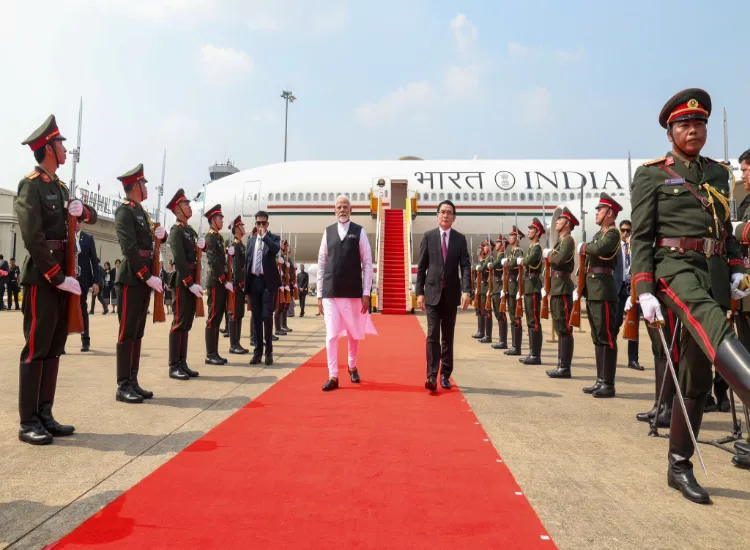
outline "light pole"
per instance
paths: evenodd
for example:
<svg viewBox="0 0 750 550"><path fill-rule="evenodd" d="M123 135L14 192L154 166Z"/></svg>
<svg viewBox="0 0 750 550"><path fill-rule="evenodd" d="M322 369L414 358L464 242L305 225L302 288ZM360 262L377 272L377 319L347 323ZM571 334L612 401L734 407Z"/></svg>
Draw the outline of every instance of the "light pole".
<svg viewBox="0 0 750 550"><path fill-rule="evenodd" d="M285 133L284 156L284 163L287 159L287 142L288 120L288 106L290 102L295 102L296 98L291 91L283 91L281 95L282 98L285 99L286 104L285 109Z"/></svg>

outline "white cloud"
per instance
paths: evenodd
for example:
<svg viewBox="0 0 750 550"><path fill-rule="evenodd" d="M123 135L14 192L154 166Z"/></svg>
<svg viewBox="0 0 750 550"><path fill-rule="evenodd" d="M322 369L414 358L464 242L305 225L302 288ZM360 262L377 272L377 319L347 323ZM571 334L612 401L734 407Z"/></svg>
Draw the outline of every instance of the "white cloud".
<svg viewBox="0 0 750 550"><path fill-rule="evenodd" d="M443 84L446 96L451 99L476 99L481 90L481 75L483 71L483 67L478 64L474 64L463 67L455 66L449 67L444 76L444 80Z"/></svg>
<svg viewBox="0 0 750 550"><path fill-rule="evenodd" d="M458 14L450 23L450 27L453 31L454 37L456 41L456 47L459 52L466 52L474 43L478 37L478 29L468 20L464 14Z"/></svg>
<svg viewBox="0 0 750 550"><path fill-rule="evenodd" d="M404 87L386 95L377 102L363 105L356 109L355 116L361 122L368 124L377 124L387 122L391 122L397 118L407 114L411 111L420 110L434 101L436 92L432 85L427 82L411 82Z"/></svg>
<svg viewBox="0 0 750 550"><path fill-rule="evenodd" d="M546 88L538 87L530 91L526 92L519 98L524 110L523 114L527 122L531 124L539 124L548 120L550 109L550 97L549 92Z"/></svg>
<svg viewBox="0 0 750 550"><path fill-rule="evenodd" d="M552 52L553 57L561 61L566 62L570 62L585 57L585 51L583 47L579 47L578 49L573 51L561 50L556 50Z"/></svg>
<svg viewBox="0 0 750 550"><path fill-rule="evenodd" d="M225 2L233 5L233 13L247 24L251 30L262 31L268 31L291 30L304 33L323 34L335 32L345 27L348 20L348 0L319 0L315 2L304 0L225 0Z"/></svg>
<svg viewBox="0 0 750 550"><path fill-rule="evenodd" d="M254 61L247 53L229 48L220 48L209 44L202 47L200 51L199 61L201 69L205 76L218 83L228 83L232 78L244 73L249 73L253 71L254 65Z"/></svg>
<svg viewBox="0 0 750 550"><path fill-rule="evenodd" d="M176 19L187 20L197 22L208 16L218 13L220 0L128 0L124 2L117 0L72 0L72 2L85 10L97 9L103 11L135 18L149 20L165 20L172 24Z"/></svg>

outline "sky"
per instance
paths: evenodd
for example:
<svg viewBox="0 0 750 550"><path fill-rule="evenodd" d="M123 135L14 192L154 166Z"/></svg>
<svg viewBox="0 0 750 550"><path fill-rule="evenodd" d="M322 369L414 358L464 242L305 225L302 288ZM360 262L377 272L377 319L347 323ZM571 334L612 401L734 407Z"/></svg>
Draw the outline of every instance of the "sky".
<svg viewBox="0 0 750 550"><path fill-rule="evenodd" d="M0 0L0 73L3 83L0 104L0 186L12 189L35 166L31 151L20 143L54 112L69 149L75 147L79 101L83 97L83 133L77 181L115 197L121 188L116 177L142 162L150 182L159 183L164 151L167 159L163 206L179 187L193 197L208 178L208 166L229 159L242 169L283 161L285 108L281 90L291 90L298 99L288 107L288 160L394 159L408 154L430 159L627 158L656 158L670 148L657 119L662 106L677 90L702 86L712 95L714 108L705 155L723 159L722 108L727 108L731 159L750 146L748 98L747 47L740 23L750 18L750 2L717 0L712 8L693 0L606 2L588 0L548 1L464 0L125 0ZM72 161L59 169L62 180L70 180Z"/></svg>

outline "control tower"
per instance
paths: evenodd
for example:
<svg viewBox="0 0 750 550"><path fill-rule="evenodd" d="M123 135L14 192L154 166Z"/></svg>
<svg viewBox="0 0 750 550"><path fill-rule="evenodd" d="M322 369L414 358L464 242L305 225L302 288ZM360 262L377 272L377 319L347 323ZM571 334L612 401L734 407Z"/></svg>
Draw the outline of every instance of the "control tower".
<svg viewBox="0 0 750 550"><path fill-rule="evenodd" d="M239 172L239 168L235 167L230 158L226 163L216 163L210 167L209 166L210 181L215 181L232 174Z"/></svg>

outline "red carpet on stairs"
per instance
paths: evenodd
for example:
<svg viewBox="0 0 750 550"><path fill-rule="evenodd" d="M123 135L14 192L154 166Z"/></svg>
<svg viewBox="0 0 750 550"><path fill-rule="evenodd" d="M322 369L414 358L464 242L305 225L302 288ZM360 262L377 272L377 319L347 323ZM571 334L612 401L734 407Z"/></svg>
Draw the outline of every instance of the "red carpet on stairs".
<svg viewBox="0 0 750 550"><path fill-rule="evenodd" d="M325 349L176 456L54 545L55 550L104 546L108 548L221 549L282 548L382 549L387 548L461 549L552 549L556 547L457 388L430 395L425 389L425 335L416 318L374 316L379 336L369 336L360 346L359 367L362 383L352 384L343 365L339 389L327 394L320 389L327 377ZM340 339L340 358L346 358L346 339Z"/></svg>
<svg viewBox="0 0 750 550"><path fill-rule="evenodd" d="M404 210L388 209L385 213L385 226L383 242L384 249L383 258L383 264L380 275L382 279L383 299L382 314L406 314L406 274L404 232Z"/></svg>

